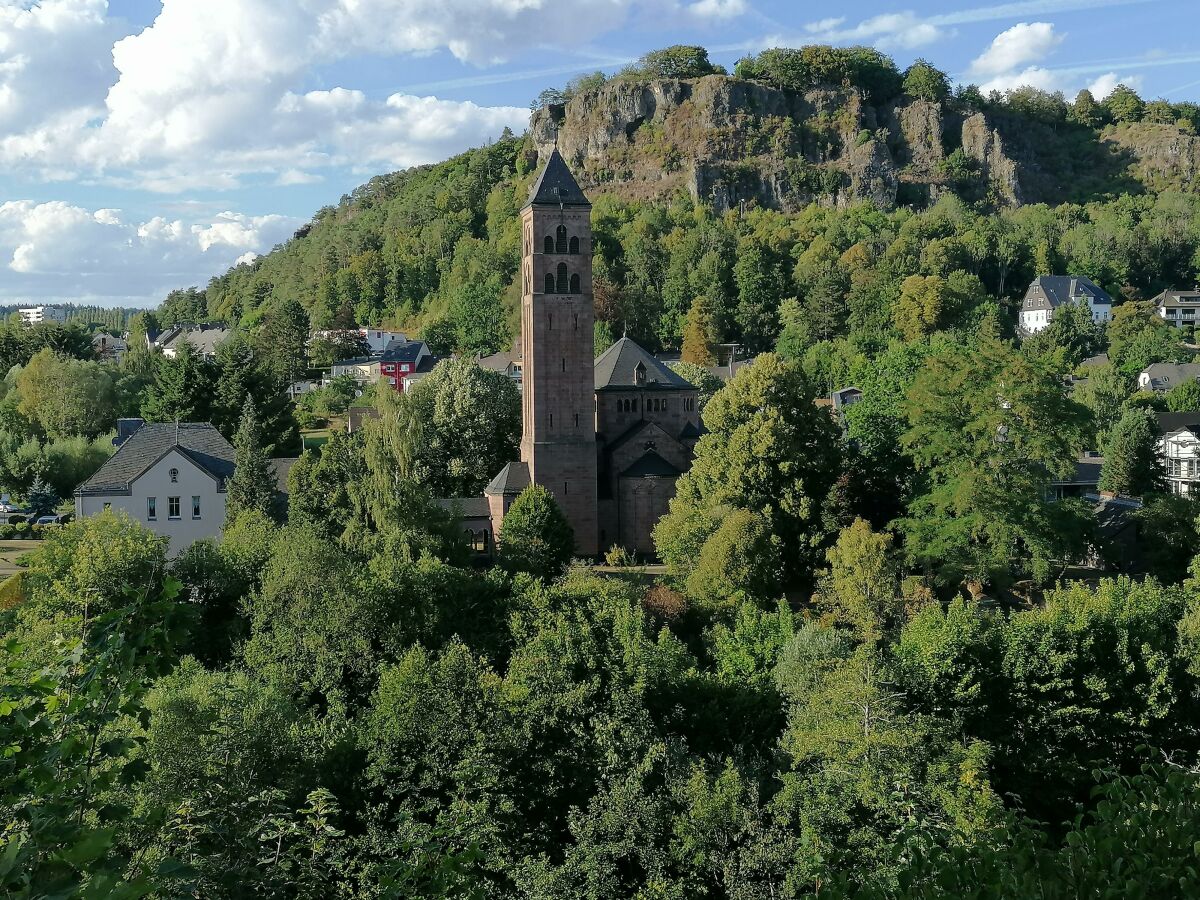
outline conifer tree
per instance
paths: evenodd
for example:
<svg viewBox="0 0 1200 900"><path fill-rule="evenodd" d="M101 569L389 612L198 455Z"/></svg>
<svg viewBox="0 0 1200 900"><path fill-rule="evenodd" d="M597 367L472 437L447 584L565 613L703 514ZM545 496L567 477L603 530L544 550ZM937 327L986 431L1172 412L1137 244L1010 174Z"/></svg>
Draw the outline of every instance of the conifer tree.
<svg viewBox="0 0 1200 900"><path fill-rule="evenodd" d="M1105 457L1099 484L1101 490L1133 496L1164 491L1164 477L1157 452L1157 429L1153 414L1149 410L1134 408L1127 410L1114 427L1105 447Z"/></svg>
<svg viewBox="0 0 1200 900"><path fill-rule="evenodd" d="M263 448L261 429L252 399L247 396L238 429L233 442L235 450L235 471L227 486L226 521L229 525L244 511L255 510L270 516L276 492L274 478L268 456Z"/></svg>
<svg viewBox="0 0 1200 900"><path fill-rule="evenodd" d="M28 494L28 500L29 514L31 519L53 514L60 503L60 499L53 487L48 484L39 473L35 478Z"/></svg>

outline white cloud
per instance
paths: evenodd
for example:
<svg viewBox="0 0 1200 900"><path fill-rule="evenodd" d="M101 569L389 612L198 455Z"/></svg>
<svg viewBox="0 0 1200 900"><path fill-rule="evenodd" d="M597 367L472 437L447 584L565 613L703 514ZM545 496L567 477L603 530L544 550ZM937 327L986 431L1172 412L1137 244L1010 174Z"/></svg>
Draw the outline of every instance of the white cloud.
<svg viewBox="0 0 1200 900"><path fill-rule="evenodd" d="M1142 76L1120 76L1115 72L1109 72L1100 76L1090 83L1087 88L1096 100L1104 100L1119 84L1123 84L1135 90L1140 90L1143 80Z"/></svg>
<svg viewBox="0 0 1200 900"><path fill-rule="evenodd" d="M687 6L687 10L691 15L704 20L723 20L733 18L745 14L748 8L746 0L699 0Z"/></svg>
<svg viewBox="0 0 1200 900"><path fill-rule="evenodd" d="M762 42L764 46L797 46L803 43L821 42L835 44L868 43L883 48L912 49L928 45L949 36L952 32L942 29L931 20L922 18L910 11L886 13L863 20L852 26L846 26L846 17L832 17L805 24L803 37L773 36L767 38Z"/></svg>
<svg viewBox="0 0 1200 900"><path fill-rule="evenodd" d="M64 202L11 201L0 204L0 302L33 299L152 305L159 302L168 290L187 284L202 284L213 274L266 250L289 237L301 223L296 219L275 215L252 217L230 211L196 222L155 217L141 223L127 222L118 209L89 210Z"/></svg>
<svg viewBox="0 0 1200 900"><path fill-rule="evenodd" d="M1064 37L1055 33L1053 24L1044 22L1019 23L997 35L987 49L971 63L969 72L973 77L994 78L1005 76L1026 67L1037 61L1045 62L1049 53L1062 42Z"/></svg>

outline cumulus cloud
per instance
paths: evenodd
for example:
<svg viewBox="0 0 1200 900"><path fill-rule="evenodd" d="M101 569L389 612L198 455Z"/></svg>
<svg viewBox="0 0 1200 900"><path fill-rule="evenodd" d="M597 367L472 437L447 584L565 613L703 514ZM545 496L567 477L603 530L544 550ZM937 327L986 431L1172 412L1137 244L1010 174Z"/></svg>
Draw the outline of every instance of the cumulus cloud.
<svg viewBox="0 0 1200 900"><path fill-rule="evenodd" d="M417 55L446 50L470 65L497 62L535 46L576 45L623 22L635 0L595 0L583 5L546 0L166 0L151 26L123 38L107 14L106 0L47 0L27 10L25 0L0 0L0 164L48 181L84 177L167 192L202 188L230 189L258 174L292 185L320 178L319 169L342 165L401 167L433 161L498 135L506 127L521 130L529 118L526 110L398 94L387 98L369 97L352 86L306 91L315 68L358 54ZM701 0L693 5L698 16L732 16L746 8L745 0ZM438 124L414 117L439 115Z"/></svg>
<svg viewBox="0 0 1200 900"><path fill-rule="evenodd" d="M1036 61L1044 61L1049 53L1062 42L1063 36L1056 34L1053 24L1045 22L1019 23L997 35L987 49L971 63L970 73L973 77L994 78L1020 70Z"/></svg>
<svg viewBox="0 0 1200 900"><path fill-rule="evenodd" d="M1088 68L1052 67L1048 63L1054 51L1066 37L1056 33L1053 24L1044 22L1018 24L998 34L991 43L972 63L967 76L981 80L980 88L986 91L1007 91L1022 87L1032 87L1047 91L1059 91L1070 95L1086 85L1098 99L1107 96L1118 83L1138 82L1138 77L1119 77L1116 72L1104 73L1088 84L1083 79Z"/></svg>
<svg viewBox="0 0 1200 900"><path fill-rule="evenodd" d="M229 211L194 222L157 217L141 222L127 221L119 209L90 210L61 201L39 203L23 200L0 203L0 302L34 300L114 303L150 305L160 302L167 291L182 285L204 283L212 274L238 262L249 260L290 236L300 224L299 220L277 215L252 217Z"/></svg>

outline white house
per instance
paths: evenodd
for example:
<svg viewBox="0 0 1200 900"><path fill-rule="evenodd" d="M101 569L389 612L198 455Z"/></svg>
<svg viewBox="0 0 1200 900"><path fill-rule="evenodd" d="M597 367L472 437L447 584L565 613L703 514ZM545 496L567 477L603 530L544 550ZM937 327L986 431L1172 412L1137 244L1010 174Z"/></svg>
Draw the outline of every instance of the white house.
<svg viewBox="0 0 1200 900"><path fill-rule="evenodd" d="M67 321L67 309L60 307L39 306L35 307L22 308L18 310L22 323L26 325L34 325L46 322L57 322L61 323Z"/></svg>
<svg viewBox="0 0 1200 900"><path fill-rule="evenodd" d="M76 518L98 514L105 509L121 510L153 532L170 538L168 553L174 557L202 538L220 538L225 517L226 486L234 471L235 450L213 426L207 423L147 424L137 420L122 420L118 429L120 444L115 454L75 492Z"/></svg>
<svg viewBox="0 0 1200 900"><path fill-rule="evenodd" d="M189 343L194 351L205 358L215 358L217 346L233 334L231 330L219 325L200 325L192 327L176 326L160 334L155 341L165 357L174 358L183 341Z"/></svg>
<svg viewBox="0 0 1200 900"><path fill-rule="evenodd" d="M1179 328L1196 325L1198 311L1200 311L1200 290L1165 290L1154 298L1158 315L1169 324Z"/></svg>
<svg viewBox="0 0 1200 900"><path fill-rule="evenodd" d="M1148 390L1158 392L1167 392L1180 385L1195 380L1200 380L1200 364L1192 363L1179 364L1169 363L1153 363L1139 374L1137 383L1139 390Z"/></svg>
<svg viewBox="0 0 1200 900"><path fill-rule="evenodd" d="M1019 329L1026 334L1034 334L1046 328L1052 320L1055 309L1066 303L1087 306L1094 323L1103 324L1110 320L1112 315L1112 299L1107 293L1085 277L1063 276L1039 276L1030 285L1022 302L1019 318Z"/></svg>
<svg viewBox="0 0 1200 900"><path fill-rule="evenodd" d="M1160 432L1158 449L1170 490L1173 494L1190 495L1200 493L1200 412L1156 413Z"/></svg>

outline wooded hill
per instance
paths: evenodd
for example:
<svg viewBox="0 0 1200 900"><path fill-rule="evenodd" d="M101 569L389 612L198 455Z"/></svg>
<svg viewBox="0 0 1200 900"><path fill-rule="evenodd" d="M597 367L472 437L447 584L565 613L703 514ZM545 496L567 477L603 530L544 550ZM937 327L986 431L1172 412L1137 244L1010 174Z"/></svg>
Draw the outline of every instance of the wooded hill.
<svg viewBox="0 0 1200 900"><path fill-rule="evenodd" d="M679 346L687 309L700 293L711 295L721 338L769 348L780 334L782 300L804 301L816 282L799 257L830 252L843 264L843 284L824 287L836 299L834 320L820 325L823 338L853 332L853 272L876 265L908 230L917 234L917 244L900 255L911 265L897 276L965 270L977 274L996 301L1016 296L1034 274L1058 271L1087 275L1120 295L1143 296L1166 285L1190 285L1195 277L1192 239L1200 155L1196 104L1145 103L1125 87L1099 104L1085 90L1072 102L1031 88L985 96L971 86L951 93L947 76L920 60L904 73L872 49L815 47L769 52L741 61L733 75L722 74L698 47L649 53L639 65L608 80L598 73L542 95L525 137L510 136L442 163L375 178L317 214L294 238L265 256L212 280L203 298L210 316L255 327L270 304L298 300L316 328L349 321L392 324L423 332L437 350L488 351L506 346L513 333L518 246L517 215L539 160L555 139L595 204L599 318L651 345ZM1128 239L1140 225L1157 231L1165 214L1184 230L1139 247ZM963 260L921 260L929 241L955 239ZM734 268L748 253L754 257L740 276ZM746 297L749 282L758 283L762 296Z"/></svg>

